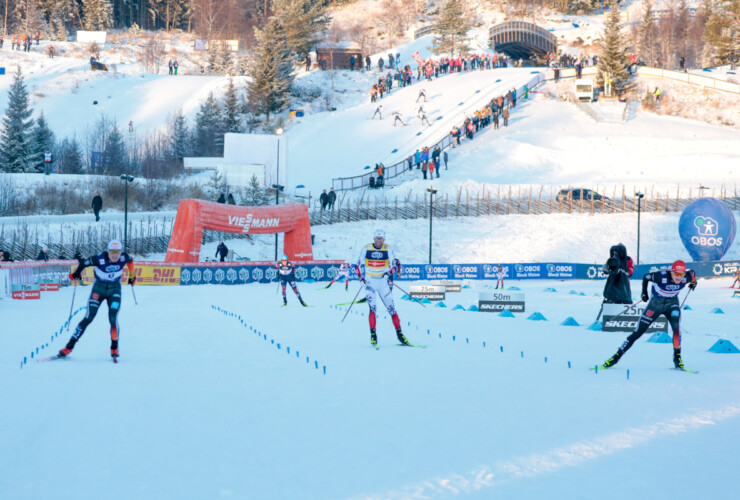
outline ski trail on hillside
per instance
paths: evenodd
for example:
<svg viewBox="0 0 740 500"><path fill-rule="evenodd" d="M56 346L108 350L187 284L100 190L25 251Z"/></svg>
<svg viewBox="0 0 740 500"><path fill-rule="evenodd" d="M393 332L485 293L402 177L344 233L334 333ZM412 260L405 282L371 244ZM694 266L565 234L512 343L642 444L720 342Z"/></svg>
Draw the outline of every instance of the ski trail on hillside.
<svg viewBox="0 0 740 500"><path fill-rule="evenodd" d="M549 473L567 467L575 467L585 462L593 460L644 444L657 438L685 433L740 416L740 402L721 409L701 411L638 428L631 428L587 441L580 442L566 447L500 462L462 473L451 473L447 476L428 480L421 483L406 486L383 493L353 496L350 500L371 500L422 499L426 500L467 494L479 491L524 478L530 478Z"/></svg>

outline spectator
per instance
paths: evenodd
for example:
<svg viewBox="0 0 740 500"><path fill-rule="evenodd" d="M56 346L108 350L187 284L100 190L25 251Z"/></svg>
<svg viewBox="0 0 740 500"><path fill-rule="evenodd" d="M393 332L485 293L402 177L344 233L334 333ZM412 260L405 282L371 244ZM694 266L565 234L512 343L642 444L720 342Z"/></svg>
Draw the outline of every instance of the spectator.
<svg viewBox="0 0 740 500"><path fill-rule="evenodd" d="M427 166L426 162L423 162L421 166L422 173L423 175L423 179L427 180Z"/></svg>
<svg viewBox="0 0 740 500"><path fill-rule="evenodd" d="M226 199L224 193L222 193L224 192L220 193L218 200L217 198L217 203L225 204L226 203Z"/></svg>
<svg viewBox="0 0 740 500"><path fill-rule="evenodd" d="M232 193L229 193L228 196L227 202L231 205L236 205L236 202L234 197Z"/></svg>
<svg viewBox="0 0 740 500"><path fill-rule="evenodd" d="M58 257L56 258L59 260L67 260L67 258L63 251L62 251Z"/></svg>
<svg viewBox="0 0 740 500"><path fill-rule="evenodd" d="M11 257L9 252L2 250L4 251L0 251L0 261L3 262L13 262L13 260Z"/></svg>
<svg viewBox="0 0 740 500"><path fill-rule="evenodd" d="M96 222L100 220L99 213L102 209L103 205L103 201L101 195L97 192L92 201L91 208L92 206L96 220Z"/></svg>
<svg viewBox="0 0 740 500"><path fill-rule="evenodd" d="M374 189L376 187L375 184L375 179L373 175L371 175L369 179L369 187L370 189Z"/></svg>
<svg viewBox="0 0 740 500"><path fill-rule="evenodd" d="M383 70L384 65L384 61L383 57L380 57L378 61L378 68L379 72L382 72Z"/></svg>
<svg viewBox="0 0 740 500"><path fill-rule="evenodd" d="M167 74L172 75L173 75L173 62L171 58L168 62L168 67L169 73Z"/></svg>
<svg viewBox="0 0 740 500"><path fill-rule="evenodd" d="M38 255L36 259L38 261L49 261L49 257L46 248L42 248Z"/></svg>
<svg viewBox="0 0 740 500"><path fill-rule="evenodd" d="M332 186L328 195L328 204L330 209L333 209L336 199L336 194Z"/></svg>
<svg viewBox="0 0 740 500"><path fill-rule="evenodd" d="M559 82L560 76L560 71L559 67L555 66L553 69L554 78L554 82L557 83Z"/></svg>
<svg viewBox="0 0 740 500"><path fill-rule="evenodd" d="M325 210L329 202L328 199L328 195L325 188L320 196L321 211Z"/></svg>
<svg viewBox="0 0 740 500"><path fill-rule="evenodd" d="M175 75L177 75L179 66L179 64L177 60L174 60L173 64L174 74Z"/></svg>
<svg viewBox="0 0 740 500"><path fill-rule="evenodd" d="M350 70L353 71L354 69L355 63L355 59L354 55L350 55L349 62L350 66Z"/></svg>
<svg viewBox="0 0 740 500"><path fill-rule="evenodd" d="M366 71L370 71L371 69L371 60L369 56L366 56L365 61L365 67Z"/></svg>
<svg viewBox="0 0 740 500"><path fill-rule="evenodd" d="M226 257L228 254L228 249L226 245L225 245L223 241L221 241L218 246L217 248L215 257L221 256L220 257L220 262L224 262Z"/></svg>
<svg viewBox="0 0 740 500"><path fill-rule="evenodd" d="M446 150L443 153L443 158L445 166L445 170L447 170L448 162L448 154Z"/></svg>
<svg viewBox="0 0 740 500"><path fill-rule="evenodd" d="M378 176L376 183L377 188L378 187L383 187L384 185L384 167L382 163L381 163L377 165L375 171Z"/></svg>
<svg viewBox="0 0 740 500"><path fill-rule="evenodd" d="M305 71L308 72L310 71L311 65L311 58L310 54L306 54L305 63Z"/></svg>
<svg viewBox="0 0 740 500"><path fill-rule="evenodd" d="M505 107L502 113L503 123L506 128L508 125L508 120L510 116L509 108L507 107Z"/></svg>

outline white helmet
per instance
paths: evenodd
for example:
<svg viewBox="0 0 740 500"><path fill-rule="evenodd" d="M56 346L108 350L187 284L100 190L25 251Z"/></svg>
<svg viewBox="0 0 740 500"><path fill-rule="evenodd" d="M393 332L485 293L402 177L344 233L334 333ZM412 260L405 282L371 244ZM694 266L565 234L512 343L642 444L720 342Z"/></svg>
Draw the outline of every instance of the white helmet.
<svg viewBox="0 0 740 500"><path fill-rule="evenodd" d="M374 238L380 238L385 239L386 235L385 231L382 229L377 229L374 233Z"/></svg>
<svg viewBox="0 0 740 500"><path fill-rule="evenodd" d="M107 249L109 251L113 250L116 251L121 251L122 253L123 247L121 241L117 239L114 239L109 242Z"/></svg>

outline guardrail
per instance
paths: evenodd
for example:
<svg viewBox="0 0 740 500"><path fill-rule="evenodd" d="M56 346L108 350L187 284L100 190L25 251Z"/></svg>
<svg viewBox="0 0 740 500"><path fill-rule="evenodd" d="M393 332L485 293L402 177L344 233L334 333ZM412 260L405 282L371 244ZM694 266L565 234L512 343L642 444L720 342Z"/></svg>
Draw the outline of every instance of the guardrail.
<svg viewBox="0 0 740 500"><path fill-rule="evenodd" d="M639 76L663 78L721 91L736 94L740 94L740 84L737 84L706 76L682 72L649 67L644 66L640 66L636 72Z"/></svg>

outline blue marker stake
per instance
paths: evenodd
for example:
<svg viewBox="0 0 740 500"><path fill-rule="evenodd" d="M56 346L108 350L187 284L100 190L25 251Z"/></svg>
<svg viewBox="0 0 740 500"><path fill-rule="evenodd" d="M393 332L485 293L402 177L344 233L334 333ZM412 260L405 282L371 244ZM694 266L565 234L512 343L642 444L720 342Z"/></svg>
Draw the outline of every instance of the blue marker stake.
<svg viewBox="0 0 740 500"><path fill-rule="evenodd" d="M456 340L456 336L453 335L452 338L453 342L454 341Z"/></svg>
<svg viewBox="0 0 740 500"><path fill-rule="evenodd" d="M466 343L469 343L469 339L467 337L466 339Z"/></svg>
<svg viewBox="0 0 740 500"><path fill-rule="evenodd" d="M525 357L524 356L524 354L522 350L521 352L521 358Z"/></svg>
<svg viewBox="0 0 740 500"><path fill-rule="evenodd" d="M627 373L627 378L629 381L630 372L628 368Z"/></svg>
<svg viewBox="0 0 740 500"><path fill-rule="evenodd" d="M326 367L324 364L323 369L323 373L325 376L326 372Z"/></svg>
<svg viewBox="0 0 740 500"><path fill-rule="evenodd" d="M279 342L277 345L278 350L279 349L281 349L281 346Z"/></svg>
<svg viewBox="0 0 740 500"><path fill-rule="evenodd" d="M571 363L572 362L568 361L568 366L569 370L571 367Z"/></svg>
<svg viewBox="0 0 740 500"><path fill-rule="evenodd" d="M25 364L27 363L27 359L25 356L23 362Z"/></svg>
<svg viewBox="0 0 740 500"><path fill-rule="evenodd" d="M595 365L595 367L594 372L597 373L598 373L598 365Z"/></svg>
<svg viewBox="0 0 740 500"><path fill-rule="evenodd" d="M442 338L441 333L438 334L440 339Z"/></svg>
<svg viewBox="0 0 740 500"><path fill-rule="evenodd" d="M290 352L290 347L288 346L286 348L287 350L288 355Z"/></svg>
<svg viewBox="0 0 740 500"><path fill-rule="evenodd" d="M500 346L500 352L503 352L503 346Z"/></svg>
<svg viewBox="0 0 740 500"><path fill-rule="evenodd" d="M306 361L307 359L307 363L309 363L309 358L307 355Z"/></svg>
<svg viewBox="0 0 740 500"><path fill-rule="evenodd" d="M547 363L547 357L545 357L544 360L545 363Z"/></svg>
<svg viewBox="0 0 740 500"><path fill-rule="evenodd" d="M318 368L318 361L315 361L315 366L317 370Z"/></svg>
<svg viewBox="0 0 740 500"><path fill-rule="evenodd" d="M486 345L486 344L484 340L483 342L483 346L485 349Z"/></svg>

